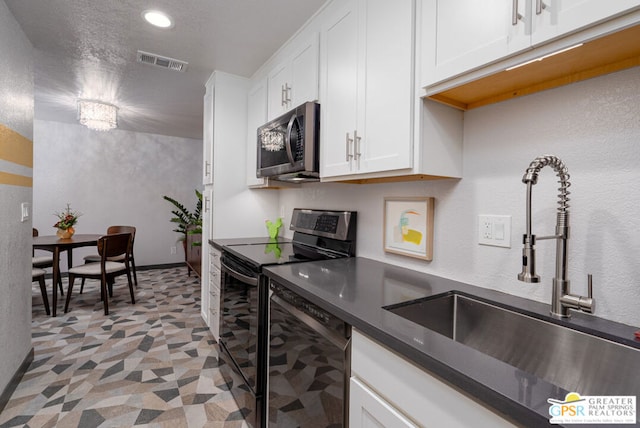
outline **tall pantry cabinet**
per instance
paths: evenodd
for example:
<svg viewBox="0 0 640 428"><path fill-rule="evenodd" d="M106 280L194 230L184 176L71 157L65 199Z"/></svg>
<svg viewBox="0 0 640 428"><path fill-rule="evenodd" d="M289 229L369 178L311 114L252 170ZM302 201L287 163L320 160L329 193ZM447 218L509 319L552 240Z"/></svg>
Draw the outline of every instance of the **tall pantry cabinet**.
<svg viewBox="0 0 640 428"><path fill-rule="evenodd" d="M220 277L218 269L219 255L208 244L209 240L219 236L224 229L242 228L242 224L233 221L233 216L229 215L226 201L245 188L245 138L241 131L246 130L247 94L247 79L216 70L211 76L205 86L203 117L203 212L201 296L201 314L217 341L219 334L219 283Z"/></svg>
<svg viewBox="0 0 640 428"><path fill-rule="evenodd" d="M205 85L203 129L203 209L201 315L210 328L215 339L219 337L220 286L219 263L221 254L209 245L209 240L218 239L256 237L267 236L264 220L277 218L278 195L268 191L257 189L250 189L247 185L248 168L256 168L247 165L248 135L247 136L249 83L246 78L215 70Z"/></svg>

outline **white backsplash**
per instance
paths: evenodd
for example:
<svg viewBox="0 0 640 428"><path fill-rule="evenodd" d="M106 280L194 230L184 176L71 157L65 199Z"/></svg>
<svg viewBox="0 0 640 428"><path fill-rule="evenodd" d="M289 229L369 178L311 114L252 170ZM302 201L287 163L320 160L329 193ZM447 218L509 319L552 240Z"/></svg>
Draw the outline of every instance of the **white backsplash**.
<svg viewBox="0 0 640 428"><path fill-rule="evenodd" d="M548 303L551 299L551 282L555 267L555 242L543 241L537 243L538 271L543 281L539 284L525 284L515 279L521 268L522 235L524 231L526 186L521 182L525 169L536 156L554 154L563 160L568 167L571 183L569 259L569 276L573 293L586 294L587 273L592 273L597 316L640 327L640 282L639 278L640 233L640 71L636 68L465 112L464 175L463 180L448 180L364 185L316 183L280 191L280 203L289 217L293 207L358 210L358 255L379 260ZM382 208L384 196L432 196L436 198L435 209L434 259L430 262L384 253L382 246ZM533 232L539 236L554 234L558 182L551 168L544 168L533 191ZM511 249L477 245L477 218L479 214L512 215Z"/></svg>

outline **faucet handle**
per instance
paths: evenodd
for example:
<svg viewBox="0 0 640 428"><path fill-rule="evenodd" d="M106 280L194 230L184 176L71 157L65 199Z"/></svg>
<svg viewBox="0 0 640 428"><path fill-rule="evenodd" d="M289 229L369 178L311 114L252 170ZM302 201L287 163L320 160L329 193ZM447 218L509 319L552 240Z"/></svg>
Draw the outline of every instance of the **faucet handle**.
<svg viewBox="0 0 640 428"><path fill-rule="evenodd" d="M592 274L587 274L587 293L588 291L587 297L580 297L579 302L579 309L585 312L594 313L595 309L595 301L593 298L593 289Z"/></svg>

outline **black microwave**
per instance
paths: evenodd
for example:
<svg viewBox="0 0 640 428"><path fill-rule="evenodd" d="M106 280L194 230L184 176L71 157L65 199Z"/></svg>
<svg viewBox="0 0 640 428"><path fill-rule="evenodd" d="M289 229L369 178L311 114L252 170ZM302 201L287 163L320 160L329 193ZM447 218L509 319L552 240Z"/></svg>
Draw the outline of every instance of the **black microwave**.
<svg viewBox="0 0 640 428"><path fill-rule="evenodd" d="M258 128L257 133L257 177L269 177L277 180L298 182L319 180L319 132L320 104L313 102L307 102L279 117Z"/></svg>

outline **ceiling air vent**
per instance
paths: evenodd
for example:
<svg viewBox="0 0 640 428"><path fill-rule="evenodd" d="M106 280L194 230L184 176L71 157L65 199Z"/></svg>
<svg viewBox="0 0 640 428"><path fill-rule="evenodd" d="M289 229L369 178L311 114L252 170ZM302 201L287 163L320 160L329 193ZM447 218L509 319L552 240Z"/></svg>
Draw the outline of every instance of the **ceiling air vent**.
<svg viewBox="0 0 640 428"><path fill-rule="evenodd" d="M186 71L188 64L187 62L142 51L138 50L137 53L137 62L153 65L163 68L169 69L182 72Z"/></svg>

